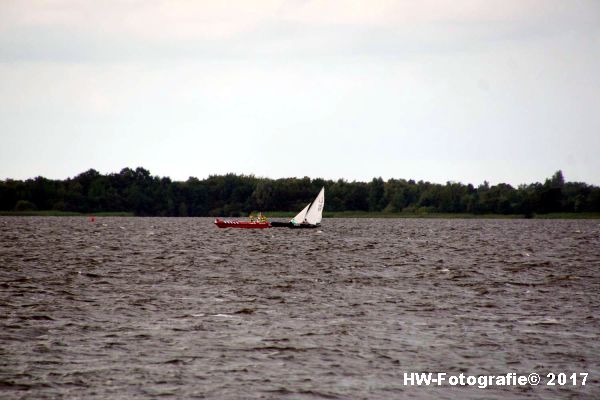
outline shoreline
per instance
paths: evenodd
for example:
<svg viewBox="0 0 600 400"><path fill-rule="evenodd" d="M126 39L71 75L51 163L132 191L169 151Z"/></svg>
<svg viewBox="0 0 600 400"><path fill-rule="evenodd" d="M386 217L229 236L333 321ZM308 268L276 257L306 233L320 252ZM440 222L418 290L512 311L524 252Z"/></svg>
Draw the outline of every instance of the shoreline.
<svg viewBox="0 0 600 400"><path fill-rule="evenodd" d="M323 218L363 218L386 219L406 219L410 218L425 219L527 219L525 215L519 214L481 214L459 213L396 213L353 211L334 211L323 213ZM0 211L0 216L26 216L37 217L42 216L53 217L137 217L131 212L109 212L87 213L69 212L50 210L44 210L42 211ZM534 214L528 219L596 219L600 219L600 213L551 213L547 214ZM291 218L295 216L295 212L276 211L266 212L263 213L269 218ZM246 218L246 215L241 217L227 217L230 218ZM162 216L149 216L160 218ZM209 215L204 218L212 218Z"/></svg>

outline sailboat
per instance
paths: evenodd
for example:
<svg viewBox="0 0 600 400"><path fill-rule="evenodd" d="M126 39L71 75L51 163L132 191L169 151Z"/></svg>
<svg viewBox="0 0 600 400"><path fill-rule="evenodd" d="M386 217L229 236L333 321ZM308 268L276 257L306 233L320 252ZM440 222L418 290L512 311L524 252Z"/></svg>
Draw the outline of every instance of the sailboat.
<svg viewBox="0 0 600 400"><path fill-rule="evenodd" d="M307 228L314 228L319 227L322 219L322 214L324 206L324 186L317 196L314 201L305 206L297 215L288 222L271 222L271 227Z"/></svg>

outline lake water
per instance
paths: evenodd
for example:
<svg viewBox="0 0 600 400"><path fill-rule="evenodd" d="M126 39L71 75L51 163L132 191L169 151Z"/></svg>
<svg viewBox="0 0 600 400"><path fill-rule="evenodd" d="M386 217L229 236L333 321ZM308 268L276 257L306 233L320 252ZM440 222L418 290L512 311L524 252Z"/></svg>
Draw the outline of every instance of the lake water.
<svg viewBox="0 0 600 400"><path fill-rule="evenodd" d="M87 399L200 398L229 399L437 399L530 399L600 398L600 220L572 220L325 219L320 230L267 229L263 230L217 229L209 218L104 218L0 217L0 399L83 398ZM547 373L589 373L586 385L497 387L405 386L404 372L445 372L449 374L490 375L540 373L543 384Z"/></svg>

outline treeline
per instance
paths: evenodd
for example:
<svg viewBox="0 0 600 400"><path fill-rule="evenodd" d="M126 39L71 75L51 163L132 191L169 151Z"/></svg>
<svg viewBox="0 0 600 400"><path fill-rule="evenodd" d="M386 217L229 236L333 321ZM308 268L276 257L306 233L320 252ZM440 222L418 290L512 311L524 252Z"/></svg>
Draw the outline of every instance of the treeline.
<svg viewBox="0 0 600 400"><path fill-rule="evenodd" d="M561 170L543 183L535 183L516 187L506 184L490 185L486 182L478 187L454 182L439 184L412 180L375 178L369 182L354 182L304 178L271 179L232 174L211 176L202 180L192 177L182 183L164 177L154 176L142 167L134 169L126 168L117 173L104 175L92 169L66 180L52 180L40 177L23 181L9 179L0 182L0 211L54 210L86 213L103 212L131 212L143 216L241 216L253 211L296 211L312 200L322 186L326 187L326 211L361 211L429 213L520 214L528 216L556 212L600 212L600 188L580 182L565 182Z"/></svg>

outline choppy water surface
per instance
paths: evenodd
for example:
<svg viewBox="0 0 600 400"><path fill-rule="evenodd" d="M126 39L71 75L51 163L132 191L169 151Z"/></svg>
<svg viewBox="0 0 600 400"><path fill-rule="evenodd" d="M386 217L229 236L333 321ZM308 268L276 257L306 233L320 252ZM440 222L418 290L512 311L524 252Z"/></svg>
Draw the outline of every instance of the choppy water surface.
<svg viewBox="0 0 600 400"><path fill-rule="evenodd" d="M409 220L327 219L321 230L252 230L216 229L211 219L99 218L93 223L85 218L22 218L0 217L0 397L4 399L81 398L91 399L146 398L350 399L431 398L600 398L600 221L486 220ZM590 372L586 386L501 388L409 387L403 385L403 373L422 371L475 374Z"/></svg>

